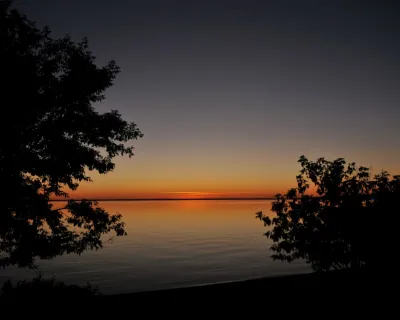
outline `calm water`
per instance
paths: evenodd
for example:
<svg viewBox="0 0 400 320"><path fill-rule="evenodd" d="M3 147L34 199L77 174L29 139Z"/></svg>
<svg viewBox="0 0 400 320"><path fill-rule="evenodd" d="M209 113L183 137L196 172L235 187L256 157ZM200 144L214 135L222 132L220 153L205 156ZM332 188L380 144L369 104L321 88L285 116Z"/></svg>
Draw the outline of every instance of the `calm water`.
<svg viewBox="0 0 400 320"><path fill-rule="evenodd" d="M141 291L247 279L252 278L310 271L303 262L289 264L271 261L269 249L271 242L263 234L266 230L261 221L255 219L255 212L260 211L269 212L272 201L258 200L215 201L192 200L188 201L149 201L101 202L100 205L111 212L122 213L129 236L116 238L112 244L106 244L102 250L87 252L80 256L68 255L38 263L44 276L53 276L68 283L82 285L88 282L99 287L101 292L107 294ZM32 278L36 272L10 268L0 271L0 281L7 279L19 280Z"/></svg>

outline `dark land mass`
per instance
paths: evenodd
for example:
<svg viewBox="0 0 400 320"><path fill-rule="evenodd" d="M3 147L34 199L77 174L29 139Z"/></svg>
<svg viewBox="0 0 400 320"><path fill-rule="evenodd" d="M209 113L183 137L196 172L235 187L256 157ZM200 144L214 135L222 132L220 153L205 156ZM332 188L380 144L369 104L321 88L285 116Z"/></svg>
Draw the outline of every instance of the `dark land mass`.
<svg viewBox="0 0 400 320"><path fill-rule="evenodd" d="M369 289L374 284L370 274L366 271L345 271L336 271L317 273L310 273L286 276L280 276L214 284L181 288L152 291L104 296L108 302L117 303L123 303L128 300L141 301L154 300L152 299L174 302L190 301L199 297L204 301L224 300L231 301L244 301L250 299L256 299L263 293L273 299L273 292L286 292L294 293L300 297L302 290L307 290L314 292L332 291L337 289L346 290L349 292L361 292Z"/></svg>
<svg viewBox="0 0 400 320"><path fill-rule="evenodd" d="M223 317L246 318L253 316L272 316L277 314L285 319L289 317L300 317L354 318L374 314L380 317L390 313L396 304L387 283L383 286L379 278L364 270L355 272L348 270L274 277L183 288L107 296L100 298L106 305L122 307L129 305L135 306L139 309L157 313L174 314L184 314L195 318L197 313L201 314L216 315L212 312L222 312Z"/></svg>
<svg viewBox="0 0 400 320"><path fill-rule="evenodd" d="M211 315L216 311L223 312L224 316L233 315L237 317L236 312L247 312L239 314L239 317L262 314L281 314L285 320L288 316L336 317L352 318L364 315L369 315L373 312L381 317L390 312L396 305L394 300L396 295L391 292L394 287L387 281L383 287L381 279L364 270L360 271L350 271L346 270L264 278L233 282L190 287L124 294L92 296L85 290L70 285L66 290L47 291L42 288L38 290L26 289L16 292L4 299L0 299L0 305L18 304L29 305L46 302L58 304L67 301L74 301L93 315L102 313L112 309L112 315L122 315L128 311L138 315L144 312L148 315L155 314L174 315L183 314L191 318L196 318L205 312Z"/></svg>

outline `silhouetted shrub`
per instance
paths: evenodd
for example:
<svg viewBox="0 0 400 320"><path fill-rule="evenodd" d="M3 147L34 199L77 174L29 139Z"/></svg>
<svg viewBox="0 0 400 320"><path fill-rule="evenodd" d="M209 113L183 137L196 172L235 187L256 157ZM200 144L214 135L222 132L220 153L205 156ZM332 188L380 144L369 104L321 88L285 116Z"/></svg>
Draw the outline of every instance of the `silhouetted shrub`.
<svg viewBox="0 0 400 320"><path fill-rule="evenodd" d="M302 169L297 178L297 187L290 190L284 195L278 194L272 205L272 211L277 215L272 218L260 212L256 214L257 218L261 219L266 226L272 226L271 230L264 234L274 242L271 248L273 254L272 259L291 262L297 259L305 259L315 271L346 268L374 268L381 264L389 265L397 248L392 244L396 243L392 219L395 213L399 211L398 203L400 199L400 176L395 176L391 179L387 172L382 172L371 179L371 174L369 169L365 167L356 167L355 163L346 164L345 160L341 158L329 162L322 157L313 163L303 156L299 159ZM316 188L316 195L306 194L312 182Z"/></svg>

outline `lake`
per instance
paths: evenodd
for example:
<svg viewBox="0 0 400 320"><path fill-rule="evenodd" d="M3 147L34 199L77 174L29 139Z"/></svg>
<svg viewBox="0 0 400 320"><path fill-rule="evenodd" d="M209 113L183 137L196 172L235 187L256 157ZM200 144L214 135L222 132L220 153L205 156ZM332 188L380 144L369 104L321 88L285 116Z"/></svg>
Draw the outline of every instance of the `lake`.
<svg viewBox="0 0 400 320"><path fill-rule="evenodd" d="M263 235L267 230L261 221L255 218L255 213L261 210L265 213L270 212L271 200L180 200L178 201L110 201L98 202L102 207L113 213L121 213L126 224L127 236L117 238L111 243L107 243L102 250L86 252L80 256L74 255L65 255L52 260L39 262L39 269L45 277L53 276L58 280L73 284L83 285L88 282L98 287L103 294L110 294L154 290L248 279L253 278L307 272L311 269L302 261L287 263L271 261L269 248L272 242ZM14 268L0 269L0 281L30 279L38 272Z"/></svg>

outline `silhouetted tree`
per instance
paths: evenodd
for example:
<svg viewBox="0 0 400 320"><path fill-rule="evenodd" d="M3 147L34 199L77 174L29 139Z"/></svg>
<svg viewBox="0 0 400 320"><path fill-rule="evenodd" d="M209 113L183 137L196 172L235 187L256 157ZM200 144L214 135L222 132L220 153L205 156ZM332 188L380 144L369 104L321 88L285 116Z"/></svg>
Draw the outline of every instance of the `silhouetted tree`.
<svg viewBox="0 0 400 320"><path fill-rule="evenodd" d="M51 195L69 197L64 188L75 190L81 181L91 181L88 172L94 170L104 174L114 169L113 158L119 155L133 156L133 148L125 143L143 136L135 124L124 121L116 110L100 114L91 105L104 99L104 92L112 83L119 70L113 60L103 67L96 66L94 57L88 49L87 39L75 44L68 36L58 39L52 39L48 27L40 30L22 14L10 8L10 2L0 2L0 66L2 81L1 94L0 159L0 266L15 265L33 267L35 258L46 259L65 253L80 253L87 249L96 249L102 247L101 235L115 230L117 236L126 234L120 215L111 215L90 201L77 201L69 200L63 208L55 208L49 201Z"/></svg>
<svg viewBox="0 0 400 320"><path fill-rule="evenodd" d="M383 247L389 247L392 231L390 227L391 212L399 211L398 202L400 198L400 176L394 176L391 180L388 172L383 172L371 179L371 174L369 169L365 167L356 167L355 163L346 164L345 159L339 158L331 162L321 158L313 163L303 156L299 159L302 169L297 177L297 187L288 191L286 195L277 194L272 206L272 211L277 214L271 219L260 211L256 216L263 221L265 226L272 226L271 230L264 234L274 242L271 248L273 252L272 259L291 262L296 259L305 259L315 271L323 271L333 269L366 267L371 268L380 263L388 264L389 258L383 254ZM315 186L317 195L305 194L312 182ZM385 246L379 245L386 238Z"/></svg>

